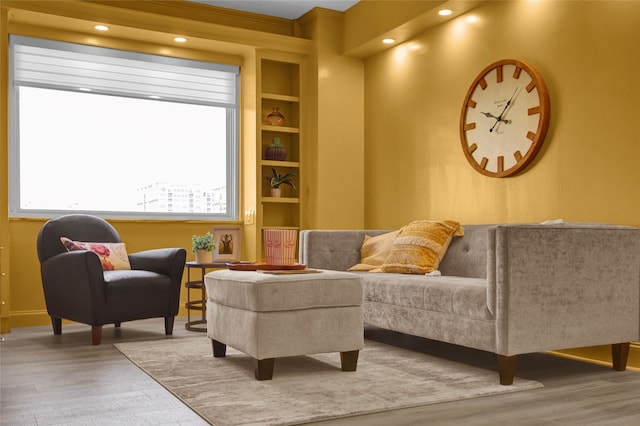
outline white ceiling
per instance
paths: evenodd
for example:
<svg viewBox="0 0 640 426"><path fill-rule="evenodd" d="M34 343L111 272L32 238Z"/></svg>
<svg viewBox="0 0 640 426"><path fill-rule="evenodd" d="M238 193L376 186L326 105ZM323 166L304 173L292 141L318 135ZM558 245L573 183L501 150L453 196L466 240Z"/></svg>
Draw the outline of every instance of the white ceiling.
<svg viewBox="0 0 640 426"><path fill-rule="evenodd" d="M359 1L357 0L189 0L201 3L208 4L214 6L221 7L289 19L297 19L309 11L316 7L320 7L340 11L345 11Z"/></svg>

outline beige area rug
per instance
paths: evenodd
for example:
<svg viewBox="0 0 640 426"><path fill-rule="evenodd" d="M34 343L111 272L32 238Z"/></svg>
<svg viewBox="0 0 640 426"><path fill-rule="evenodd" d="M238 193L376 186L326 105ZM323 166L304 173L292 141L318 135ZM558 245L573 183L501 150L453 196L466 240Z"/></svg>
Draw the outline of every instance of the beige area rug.
<svg viewBox="0 0 640 426"><path fill-rule="evenodd" d="M229 347L225 358L212 357L211 340L204 336L179 339L121 343L115 345L122 353L211 424L219 426L242 425L289 425L464 399L543 387L540 383L517 378L512 386L499 386L497 372L469 366L365 339L365 348L361 351L356 372L341 372L339 353L333 353L276 359L273 381L258 381L254 379L253 362L249 357Z"/></svg>

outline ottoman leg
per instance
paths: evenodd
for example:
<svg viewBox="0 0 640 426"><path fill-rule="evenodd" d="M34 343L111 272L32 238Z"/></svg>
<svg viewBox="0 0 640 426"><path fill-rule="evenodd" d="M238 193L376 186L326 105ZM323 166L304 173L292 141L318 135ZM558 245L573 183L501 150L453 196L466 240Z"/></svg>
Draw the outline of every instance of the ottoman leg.
<svg viewBox="0 0 640 426"><path fill-rule="evenodd" d="M271 380L273 375L274 365L275 358L267 358L269 359L255 360L255 378L258 380Z"/></svg>
<svg viewBox="0 0 640 426"><path fill-rule="evenodd" d="M225 357L226 355L226 344L217 341L213 339L211 339L213 352L213 356L216 357Z"/></svg>
<svg viewBox="0 0 640 426"><path fill-rule="evenodd" d="M356 371L359 352L358 349L354 351L340 352L341 362L341 371Z"/></svg>

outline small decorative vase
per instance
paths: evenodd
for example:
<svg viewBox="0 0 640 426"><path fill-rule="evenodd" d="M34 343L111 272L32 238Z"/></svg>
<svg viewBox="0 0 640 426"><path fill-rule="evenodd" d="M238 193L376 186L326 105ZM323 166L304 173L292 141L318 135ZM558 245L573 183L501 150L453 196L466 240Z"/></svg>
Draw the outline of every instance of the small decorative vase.
<svg viewBox="0 0 640 426"><path fill-rule="evenodd" d="M279 111L279 107L272 107L272 111L271 113L267 115L266 119L269 124L275 126L284 126L285 124L285 118Z"/></svg>
<svg viewBox="0 0 640 426"><path fill-rule="evenodd" d="M265 153L265 160L273 160L282 161L286 160L287 152L286 148L280 145L280 138L272 138L272 145L266 148Z"/></svg>
<svg viewBox="0 0 640 426"><path fill-rule="evenodd" d="M213 251L202 250L198 249L197 251L196 249L196 263L201 264L208 264L213 263Z"/></svg>
<svg viewBox="0 0 640 426"><path fill-rule="evenodd" d="M275 198L277 198L281 197L281 188L271 188L271 196Z"/></svg>

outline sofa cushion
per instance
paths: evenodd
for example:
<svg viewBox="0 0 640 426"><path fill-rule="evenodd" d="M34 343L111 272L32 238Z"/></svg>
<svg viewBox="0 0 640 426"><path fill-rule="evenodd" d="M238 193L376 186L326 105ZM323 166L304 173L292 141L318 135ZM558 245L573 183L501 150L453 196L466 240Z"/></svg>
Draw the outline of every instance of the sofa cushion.
<svg viewBox="0 0 640 426"><path fill-rule="evenodd" d="M364 279L364 295L365 303L370 302L385 303L405 307L451 314L475 319L490 320L494 319L487 306L487 279L447 276L425 276L402 274L381 274L359 273Z"/></svg>
<svg viewBox="0 0 640 426"><path fill-rule="evenodd" d="M350 271L370 271L380 267L384 264L392 248L393 243L399 234L401 230L394 231L375 236L366 235L361 248L361 262L348 269Z"/></svg>
<svg viewBox="0 0 640 426"><path fill-rule="evenodd" d="M390 253L381 268L382 272L417 274L425 274L436 270L454 235L459 236L464 235L463 227L457 222L447 220L441 221L420 220L412 222L403 228L394 242Z"/></svg>
<svg viewBox="0 0 640 426"><path fill-rule="evenodd" d="M454 238L452 239L445 255L442 259L438 268L441 272L443 276L451 276L481 278L487 278L488 271L487 266L488 252L490 245L488 241L489 235L489 230L494 229L495 225L486 224L488 225L464 225L464 236L460 238Z"/></svg>

